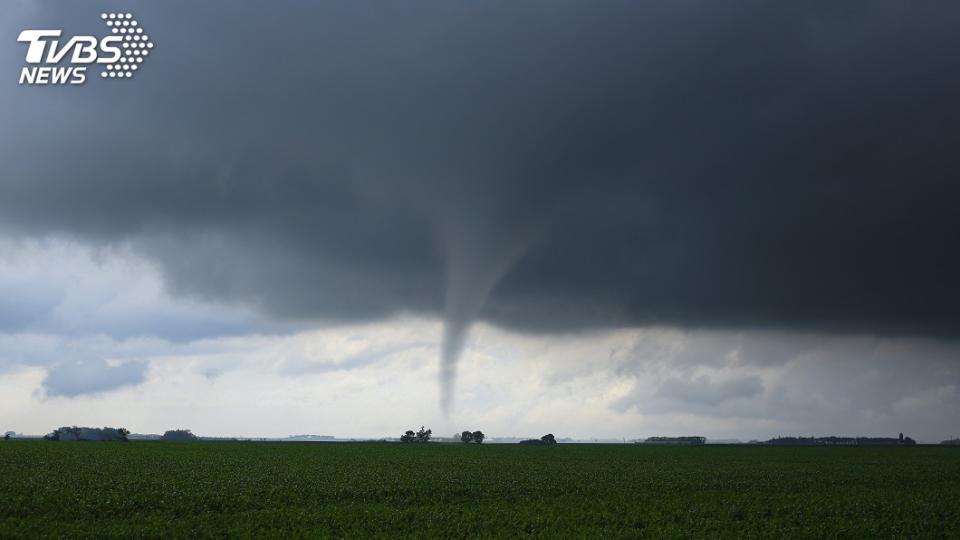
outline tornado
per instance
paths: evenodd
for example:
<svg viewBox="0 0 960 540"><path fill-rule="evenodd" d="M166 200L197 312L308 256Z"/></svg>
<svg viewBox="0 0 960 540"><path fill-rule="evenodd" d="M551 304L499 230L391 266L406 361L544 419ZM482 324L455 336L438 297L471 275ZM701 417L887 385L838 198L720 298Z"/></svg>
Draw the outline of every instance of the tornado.
<svg viewBox="0 0 960 540"><path fill-rule="evenodd" d="M440 405L444 414L449 414L454 403L458 361L468 338L471 326L478 319L487 300L499 282L519 261L544 228L538 223L528 223L510 227L500 224L460 221L444 228L442 238L446 269L446 282L443 317L444 325L440 359Z"/></svg>

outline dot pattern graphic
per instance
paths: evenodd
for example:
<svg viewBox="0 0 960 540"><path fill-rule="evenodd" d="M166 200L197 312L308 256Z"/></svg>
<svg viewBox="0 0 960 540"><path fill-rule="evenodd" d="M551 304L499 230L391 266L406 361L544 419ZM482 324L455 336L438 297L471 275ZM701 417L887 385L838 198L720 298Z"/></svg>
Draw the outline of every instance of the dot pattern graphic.
<svg viewBox="0 0 960 540"><path fill-rule="evenodd" d="M154 44L138 22L134 19L131 13L101 13L100 17L113 34L121 38L122 53L118 59L106 65L100 76L105 79L129 79L136 72Z"/></svg>

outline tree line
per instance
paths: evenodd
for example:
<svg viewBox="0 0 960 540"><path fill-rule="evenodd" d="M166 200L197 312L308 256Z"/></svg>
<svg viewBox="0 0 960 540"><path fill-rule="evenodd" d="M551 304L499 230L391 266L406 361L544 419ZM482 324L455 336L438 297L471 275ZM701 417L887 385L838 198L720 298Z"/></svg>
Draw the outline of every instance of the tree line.
<svg viewBox="0 0 960 540"><path fill-rule="evenodd" d="M49 441L114 441L125 442L129 440L130 431L125 428L104 427L100 428L69 426L64 426L53 430L42 438ZM200 440L197 436L187 429L177 429L175 430L167 430L159 439L163 441L172 441L179 442ZM4 439L10 440L9 432Z"/></svg>
<svg viewBox="0 0 960 540"><path fill-rule="evenodd" d="M405 443L424 443L429 442L432 436L432 429L425 428L424 425L418 431L408 430L400 437L400 442ZM460 442L468 444L482 444L486 437L482 431L478 430L474 431L466 430L460 434Z"/></svg>

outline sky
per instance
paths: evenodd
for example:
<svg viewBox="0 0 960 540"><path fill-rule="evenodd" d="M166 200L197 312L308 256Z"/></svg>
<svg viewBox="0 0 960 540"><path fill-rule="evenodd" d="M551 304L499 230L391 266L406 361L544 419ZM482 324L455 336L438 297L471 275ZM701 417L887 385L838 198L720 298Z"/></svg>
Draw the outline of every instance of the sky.
<svg viewBox="0 0 960 540"><path fill-rule="evenodd" d="M273 436L308 433L356 437L396 436L423 423L442 435L481 428L487 435L634 438L665 434L765 440L776 435L906 435L935 442L960 433L960 286L958 153L960 8L943 3L916 5L884 0L777 5L758 0L655 2L618 1L360 2L32 2L18 0L3 4L0 106L0 430L42 434L60 425L121 425L141 434L186 427L204 435ZM100 12L132 12L155 46L132 79L46 87L17 84L27 47L15 38L24 29L61 28L68 35L105 33Z"/></svg>

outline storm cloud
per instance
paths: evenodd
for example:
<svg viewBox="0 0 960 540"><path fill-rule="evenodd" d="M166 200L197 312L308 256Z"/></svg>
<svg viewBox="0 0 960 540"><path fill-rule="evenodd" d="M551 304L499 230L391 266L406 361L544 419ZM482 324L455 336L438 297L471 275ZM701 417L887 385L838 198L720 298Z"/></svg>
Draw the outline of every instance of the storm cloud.
<svg viewBox="0 0 960 540"><path fill-rule="evenodd" d="M874 1L775 4L753 0L729 3L604 1L373 4L342 1L321 3L143 3L121 8L135 12L157 46L133 81L90 81L82 87L38 88L5 83L0 89L0 118L0 229L19 237L62 236L95 246L123 243L157 263L172 294L249 305L274 320L352 322L410 313L445 317L444 380L453 380L455 359L471 323L478 320L529 333L654 324L703 328L764 328L956 338L960 330L958 153L960 6ZM99 32L98 14L89 5L41 3L34 7L10 6L0 28L10 38L0 52L0 73L13 82L26 49L12 39L22 28L63 27L68 33ZM755 380L718 389L716 396L763 390Z"/></svg>

